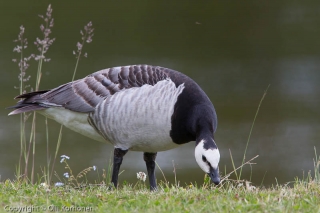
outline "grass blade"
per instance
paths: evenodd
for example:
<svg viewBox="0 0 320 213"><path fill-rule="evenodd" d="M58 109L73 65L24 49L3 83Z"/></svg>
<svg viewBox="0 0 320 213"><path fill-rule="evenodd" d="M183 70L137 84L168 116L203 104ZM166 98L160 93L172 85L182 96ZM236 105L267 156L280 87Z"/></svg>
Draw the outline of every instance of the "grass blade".
<svg viewBox="0 0 320 213"><path fill-rule="evenodd" d="M242 164L245 162L246 154L249 142L250 142L250 140L252 132L255 122L256 119L259 112L260 107L266 95L269 88L270 84L269 84L264 93L260 101L256 112L254 118L249 134L245 149L243 157ZM239 173L239 179L241 178L242 170L242 166Z"/></svg>

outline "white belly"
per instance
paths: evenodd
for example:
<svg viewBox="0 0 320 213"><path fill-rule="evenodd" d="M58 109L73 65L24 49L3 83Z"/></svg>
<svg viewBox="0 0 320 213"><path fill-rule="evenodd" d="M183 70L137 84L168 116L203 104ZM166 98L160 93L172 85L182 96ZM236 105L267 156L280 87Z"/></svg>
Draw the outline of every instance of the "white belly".
<svg viewBox="0 0 320 213"><path fill-rule="evenodd" d="M39 110L38 112L49 118L54 120L72 130L81 134L97 141L104 142L104 143L108 142L99 134L96 131L87 121L88 115L87 113L83 113L75 112L65 109L61 107L54 107L43 110Z"/></svg>
<svg viewBox="0 0 320 213"><path fill-rule="evenodd" d="M115 147L123 149L128 149L136 151L154 152L168 150L178 146L178 144L174 143L170 137L171 123L171 117L173 113L175 104L184 87L183 83L177 88L173 82L169 79L158 82L155 86L145 85L141 87L133 88L118 92L98 105L94 113L90 115L96 127L106 139L113 143Z"/></svg>

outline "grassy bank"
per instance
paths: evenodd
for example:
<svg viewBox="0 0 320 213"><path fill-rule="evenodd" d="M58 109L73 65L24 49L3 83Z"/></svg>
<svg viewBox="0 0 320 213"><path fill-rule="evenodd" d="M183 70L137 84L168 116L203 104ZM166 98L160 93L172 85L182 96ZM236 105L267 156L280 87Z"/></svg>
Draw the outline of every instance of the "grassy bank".
<svg viewBox="0 0 320 213"><path fill-rule="evenodd" d="M298 181L294 182L292 187L286 186L276 186L268 189L262 188L253 188L245 184L231 184L230 182L221 187L207 186L195 187L197 186L175 187L171 187L160 185L159 192L150 192L145 185L135 186L124 186L118 190L108 190L103 186L89 186L81 189L77 189L65 187L48 187L41 185L22 184L17 182L6 181L0 184L0 192L1 212L39 212L46 212L43 208L47 208L47 211L64 212L62 211L77 212L81 211L94 212L314 212L320 212L320 184L314 181ZM72 209L75 207L79 209Z"/></svg>

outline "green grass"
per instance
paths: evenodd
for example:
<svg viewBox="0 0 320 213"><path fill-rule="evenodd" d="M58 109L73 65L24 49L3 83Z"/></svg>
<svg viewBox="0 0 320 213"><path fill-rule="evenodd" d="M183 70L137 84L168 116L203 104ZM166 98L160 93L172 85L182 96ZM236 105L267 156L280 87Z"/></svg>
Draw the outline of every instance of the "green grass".
<svg viewBox="0 0 320 213"><path fill-rule="evenodd" d="M158 192L150 192L145 185L141 184L137 186L124 186L117 190L109 190L103 186L93 186L80 189L76 189L69 187L57 187L47 188L37 184L33 185L16 182L7 181L0 183L0 194L1 212L5 211L5 208L23 207L36 208L53 206L63 212L63 207L70 207L74 206L83 208L87 207L94 212L320 212L320 184L314 181L310 181L306 182L297 180L292 187L284 186L278 186L267 189L261 188L254 189L243 186L237 186L229 182L225 185L221 187L207 186L198 187L194 186L178 187L169 187L160 184L160 188Z"/></svg>

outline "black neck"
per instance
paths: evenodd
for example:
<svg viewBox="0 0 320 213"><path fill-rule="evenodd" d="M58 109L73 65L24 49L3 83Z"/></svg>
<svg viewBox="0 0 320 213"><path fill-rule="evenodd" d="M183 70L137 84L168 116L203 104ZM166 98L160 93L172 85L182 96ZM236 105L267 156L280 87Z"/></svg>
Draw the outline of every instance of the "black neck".
<svg viewBox="0 0 320 213"><path fill-rule="evenodd" d="M196 143L196 147L197 146L199 142L203 140L204 142L204 149L208 150L209 149L217 149L217 146L214 140L214 136L212 132L207 128L202 128L204 129L200 129L198 133L197 131Z"/></svg>
<svg viewBox="0 0 320 213"><path fill-rule="evenodd" d="M196 146L202 140L206 141L205 142L205 149L216 149L217 147L214 141L214 121L215 119L212 112L211 113L211 108L202 106L199 106L198 111L199 111L197 120L196 121L195 129L196 133Z"/></svg>

